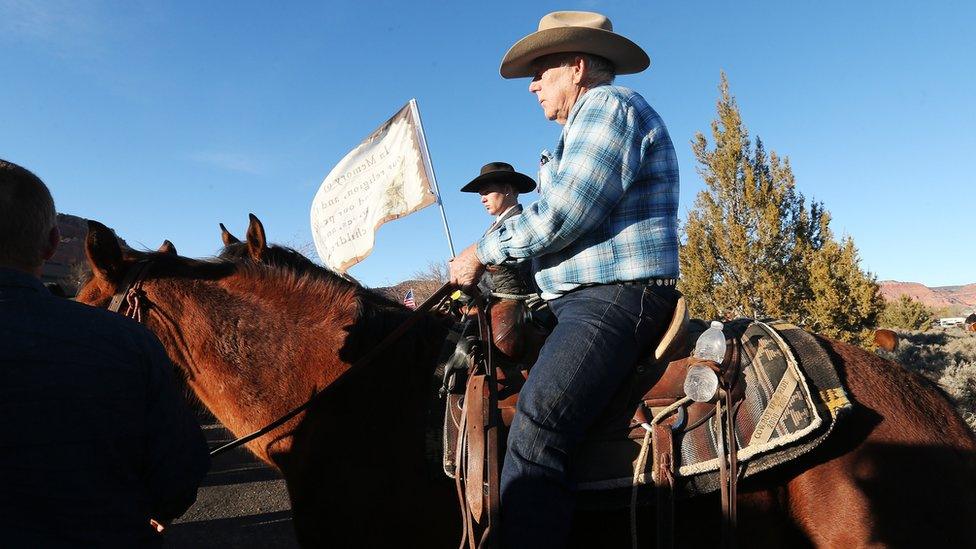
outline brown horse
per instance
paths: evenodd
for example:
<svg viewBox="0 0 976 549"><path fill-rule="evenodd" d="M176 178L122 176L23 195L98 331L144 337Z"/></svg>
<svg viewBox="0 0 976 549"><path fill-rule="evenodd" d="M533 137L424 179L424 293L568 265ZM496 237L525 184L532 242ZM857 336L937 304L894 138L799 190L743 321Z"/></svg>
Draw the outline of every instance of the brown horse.
<svg viewBox="0 0 976 549"><path fill-rule="evenodd" d="M874 339L875 345L879 348L892 353L897 348L899 339L898 334L891 330L885 329L877 329L874 334Z"/></svg>
<svg viewBox="0 0 976 549"><path fill-rule="evenodd" d="M332 383L361 355L407 317L408 311L334 275L300 276L285 268L237 260L201 262L170 254L122 253L111 231L93 223L86 247L94 275L79 294L80 301L105 307L132 264L150 257L154 262L142 286L148 308L143 320L162 340L173 360L186 372L193 390L224 424L238 435L258 428ZM784 546L932 545L969 546L976 544L973 458L976 440L943 394L919 376L857 348L824 339L856 404L853 412L821 447L795 462L745 480L740 484L738 541L744 546ZM431 377L438 348L447 328L443 320L431 314L389 351L287 425L247 445L256 455L280 468L289 486L298 540L305 546L407 547L452 547L460 531L451 482L430 471L425 459L424 428L430 413ZM676 539L682 546L714 546L719 540L719 507L716 495L677 503ZM574 545L628 547L627 510L580 514L574 524ZM640 533L644 542L653 538L653 512L644 512Z"/></svg>

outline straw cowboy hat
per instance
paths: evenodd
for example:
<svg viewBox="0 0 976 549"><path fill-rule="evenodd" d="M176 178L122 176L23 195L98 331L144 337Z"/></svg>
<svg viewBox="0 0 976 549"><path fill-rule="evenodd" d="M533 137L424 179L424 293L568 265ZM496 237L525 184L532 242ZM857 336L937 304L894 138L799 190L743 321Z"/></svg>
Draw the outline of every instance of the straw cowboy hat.
<svg viewBox="0 0 976 549"><path fill-rule="evenodd" d="M643 71L651 64L648 55L634 42L614 32L611 21L602 14L578 11L560 11L546 14L539 22L538 31L523 38L510 48L503 59L500 69L501 74L505 79L534 76L531 63L540 57L556 53L578 52L596 55L607 59L613 63L617 74L630 74Z"/></svg>
<svg viewBox="0 0 976 549"><path fill-rule="evenodd" d="M534 189L536 185L535 181L530 177L515 171L510 164L502 162L492 162L485 165L481 168L480 175L461 188L461 192L479 192L484 185L495 183L507 184L512 185L515 190L519 193L525 193Z"/></svg>

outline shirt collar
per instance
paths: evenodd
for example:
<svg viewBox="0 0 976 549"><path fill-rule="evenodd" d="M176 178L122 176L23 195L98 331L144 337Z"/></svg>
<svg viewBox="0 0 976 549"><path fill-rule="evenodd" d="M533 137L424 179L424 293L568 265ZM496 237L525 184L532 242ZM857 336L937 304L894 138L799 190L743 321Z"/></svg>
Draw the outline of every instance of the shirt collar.
<svg viewBox="0 0 976 549"><path fill-rule="evenodd" d="M18 270L2 267L0 267L0 288L24 288L42 292L46 292L47 290L39 279L35 276Z"/></svg>
<svg viewBox="0 0 976 549"><path fill-rule="evenodd" d="M508 208L503 212L495 217L496 221L503 218L507 214L512 210L520 206L518 203Z"/></svg>
<svg viewBox="0 0 976 549"><path fill-rule="evenodd" d="M603 87L612 85L611 84L603 83L588 89L579 97L571 110L566 123L563 128L564 133L567 130L574 120L578 111L580 110L581 106L586 99L587 95L594 90Z"/></svg>

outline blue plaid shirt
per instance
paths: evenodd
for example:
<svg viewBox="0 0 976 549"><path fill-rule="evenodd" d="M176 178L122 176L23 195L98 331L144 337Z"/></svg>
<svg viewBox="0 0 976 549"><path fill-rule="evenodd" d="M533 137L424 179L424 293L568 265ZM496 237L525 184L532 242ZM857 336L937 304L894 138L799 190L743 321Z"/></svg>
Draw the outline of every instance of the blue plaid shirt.
<svg viewBox="0 0 976 549"><path fill-rule="evenodd" d="M483 264L497 264L534 258L535 278L544 298L552 299L584 284L603 284L652 278L678 278L677 210L679 189L678 165L673 145L663 121L639 94L629 89L616 86L600 86L586 92L572 109L552 158L541 166L539 177L540 199L483 238L477 245L477 255Z"/></svg>

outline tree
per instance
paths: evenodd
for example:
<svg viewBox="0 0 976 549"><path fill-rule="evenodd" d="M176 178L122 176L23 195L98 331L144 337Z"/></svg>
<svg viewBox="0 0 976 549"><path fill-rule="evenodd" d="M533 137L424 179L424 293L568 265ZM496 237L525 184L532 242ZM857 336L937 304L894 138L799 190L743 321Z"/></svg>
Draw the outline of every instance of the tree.
<svg viewBox="0 0 976 549"><path fill-rule="evenodd" d="M414 272L412 278L397 285L401 292L400 298L407 289L413 289L415 294L415 298L418 304L427 299L443 286L449 279L449 274L448 267L446 262L436 262L430 261L425 267Z"/></svg>
<svg viewBox="0 0 976 549"><path fill-rule="evenodd" d="M449 281L449 270L446 262L441 262L429 261L425 267L414 272L413 279L432 282L438 284L438 287Z"/></svg>
<svg viewBox="0 0 976 549"><path fill-rule="evenodd" d="M851 239L835 242L829 228L830 216L821 202L812 202L808 208L804 197L797 189L789 160L767 150L759 137L752 145L724 73L719 86L718 118L711 123L712 146L700 131L691 143L707 190L700 192L688 217L679 254L682 277L680 288L689 297L691 313L704 318L775 317L806 325L830 336L850 341L860 340L874 323L883 303L873 276L860 270L856 247Z"/></svg>
<svg viewBox="0 0 976 549"><path fill-rule="evenodd" d="M839 243L829 238L814 255L810 263L809 282L812 294L811 299L806 305L806 324L812 330L828 337L866 344L873 342L874 328L885 305L874 277L860 270L858 254L852 238L846 237Z"/></svg>
<svg viewBox="0 0 976 549"><path fill-rule="evenodd" d="M887 304L880 318L880 325L888 327L915 330L926 330L931 327L933 319L932 311L923 304L906 294L902 294L897 300Z"/></svg>

